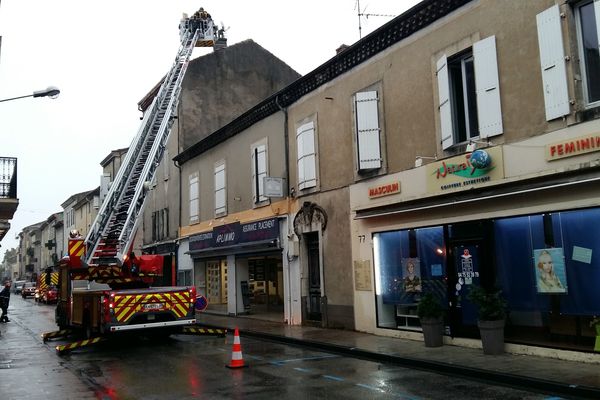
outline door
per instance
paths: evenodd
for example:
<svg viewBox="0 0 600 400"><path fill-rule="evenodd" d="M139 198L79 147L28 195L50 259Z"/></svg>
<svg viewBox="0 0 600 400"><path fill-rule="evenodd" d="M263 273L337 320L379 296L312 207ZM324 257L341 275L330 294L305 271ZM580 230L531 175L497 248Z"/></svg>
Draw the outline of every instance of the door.
<svg viewBox="0 0 600 400"><path fill-rule="evenodd" d="M307 318L312 321L321 321L322 317L321 310L321 271L319 251L319 238L317 232L312 232L305 235L307 245L308 265L308 276L309 284L308 303Z"/></svg>
<svg viewBox="0 0 600 400"><path fill-rule="evenodd" d="M453 336L462 336L471 337L477 334L477 307L466 298L470 289L475 285L481 285L482 262L483 256L483 248L481 240L464 240L450 242L450 248L451 254L448 260L449 283L448 288L451 301L450 314L450 321Z"/></svg>

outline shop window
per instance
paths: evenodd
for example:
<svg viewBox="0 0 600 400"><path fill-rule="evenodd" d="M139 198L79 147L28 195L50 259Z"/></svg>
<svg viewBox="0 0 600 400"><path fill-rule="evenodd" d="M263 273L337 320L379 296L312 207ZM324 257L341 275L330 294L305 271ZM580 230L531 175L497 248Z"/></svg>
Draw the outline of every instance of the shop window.
<svg viewBox="0 0 600 400"><path fill-rule="evenodd" d="M417 229L377 233L373 235L376 301L377 307L377 326L385 328L419 330L420 326L416 312L416 306L421 295L429 292L434 293L444 304L447 295L445 248L442 226Z"/></svg>
<svg viewBox="0 0 600 400"><path fill-rule="evenodd" d="M192 279L192 270L179 270L177 276L177 285L180 286L193 286Z"/></svg>
<svg viewBox="0 0 600 400"><path fill-rule="evenodd" d="M199 178L198 173L194 173L189 176L189 206L190 224L199 222Z"/></svg>
<svg viewBox="0 0 600 400"><path fill-rule="evenodd" d="M437 74L442 148L447 149L456 144L467 142L475 137L488 138L503 133L495 37L494 35L473 44L472 48L449 57L444 54L437 62Z"/></svg>
<svg viewBox="0 0 600 400"><path fill-rule="evenodd" d="M225 162L221 161L215 165L214 174L215 196L215 216L221 216L227 213L226 201L226 171Z"/></svg>
<svg viewBox="0 0 600 400"><path fill-rule="evenodd" d="M357 162L359 171L371 170L380 168L382 164L380 144L380 135L381 131L379 123L379 100L377 91L356 92L355 99L355 117L357 152Z"/></svg>
<svg viewBox="0 0 600 400"><path fill-rule="evenodd" d="M302 125L298 128L296 133L297 145L297 159L298 181L298 189L301 190L311 188L316 186L316 160L315 137L315 131L314 122L311 121Z"/></svg>
<svg viewBox="0 0 600 400"><path fill-rule="evenodd" d="M252 161L252 176L253 198L253 202L256 204L267 201L268 197L264 196L264 178L268 176L268 157L266 139L252 146L251 163Z"/></svg>

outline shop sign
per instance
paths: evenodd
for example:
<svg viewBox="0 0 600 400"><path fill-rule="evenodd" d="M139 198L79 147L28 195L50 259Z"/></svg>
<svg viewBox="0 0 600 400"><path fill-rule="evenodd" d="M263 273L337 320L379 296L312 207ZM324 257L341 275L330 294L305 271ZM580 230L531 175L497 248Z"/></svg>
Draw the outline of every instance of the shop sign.
<svg viewBox="0 0 600 400"><path fill-rule="evenodd" d="M256 221L243 224L237 222L216 227L211 232L207 232L196 235L190 237L189 247L190 251L195 251L234 245L242 243L247 243L272 239L274 240L279 238L279 223L276 217L266 220Z"/></svg>
<svg viewBox="0 0 600 400"><path fill-rule="evenodd" d="M438 162L432 163L427 165L427 184L428 192L443 192L461 190L485 185L490 182L499 180L504 178L502 150L499 146L478 150Z"/></svg>
<svg viewBox="0 0 600 400"><path fill-rule="evenodd" d="M240 228L241 226L239 222L228 224L220 226L213 228L213 247L221 247L234 245L238 243L241 229Z"/></svg>
<svg viewBox="0 0 600 400"><path fill-rule="evenodd" d="M592 152L600 151L600 133L596 133L562 141L553 143L546 145L546 160L551 161Z"/></svg>
<svg viewBox="0 0 600 400"><path fill-rule="evenodd" d="M277 218L272 218L266 220L258 221L242 224L239 242L242 243L266 240L279 238L279 224Z"/></svg>
<svg viewBox="0 0 600 400"><path fill-rule="evenodd" d="M372 187L368 189L369 198L376 198L394 194L400 193L400 181L395 181L397 182L393 182Z"/></svg>

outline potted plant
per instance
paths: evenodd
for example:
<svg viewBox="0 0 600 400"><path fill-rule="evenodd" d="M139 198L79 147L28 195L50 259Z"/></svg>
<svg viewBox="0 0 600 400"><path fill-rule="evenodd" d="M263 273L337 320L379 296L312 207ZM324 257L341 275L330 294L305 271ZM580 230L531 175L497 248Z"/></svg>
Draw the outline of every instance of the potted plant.
<svg viewBox="0 0 600 400"><path fill-rule="evenodd" d="M504 353L504 329L507 312L507 304L500 289L495 288L487 290L479 286L472 286L467 297L478 309L478 323L484 354L495 355Z"/></svg>
<svg viewBox="0 0 600 400"><path fill-rule="evenodd" d="M438 298L431 293L427 293L421 297L417 307L417 311L423 331L425 346L428 347L439 347L443 345L443 318L444 310Z"/></svg>

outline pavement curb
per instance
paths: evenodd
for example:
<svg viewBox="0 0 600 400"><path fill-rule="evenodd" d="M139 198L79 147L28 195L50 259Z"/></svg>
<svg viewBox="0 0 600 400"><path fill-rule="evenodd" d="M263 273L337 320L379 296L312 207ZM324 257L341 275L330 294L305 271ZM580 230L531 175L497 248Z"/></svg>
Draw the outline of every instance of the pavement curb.
<svg viewBox="0 0 600 400"><path fill-rule="evenodd" d="M571 398L600 399L600 388L562 383L543 379L474 368L453 364L388 354L378 353L358 348L310 340L302 339L256 331L239 329L240 336L253 337L293 345L302 346L367 360L391 364L460 377L484 381L497 384L525 389L533 389L544 393L548 393L565 395ZM215 327L208 324L201 324L208 327Z"/></svg>

